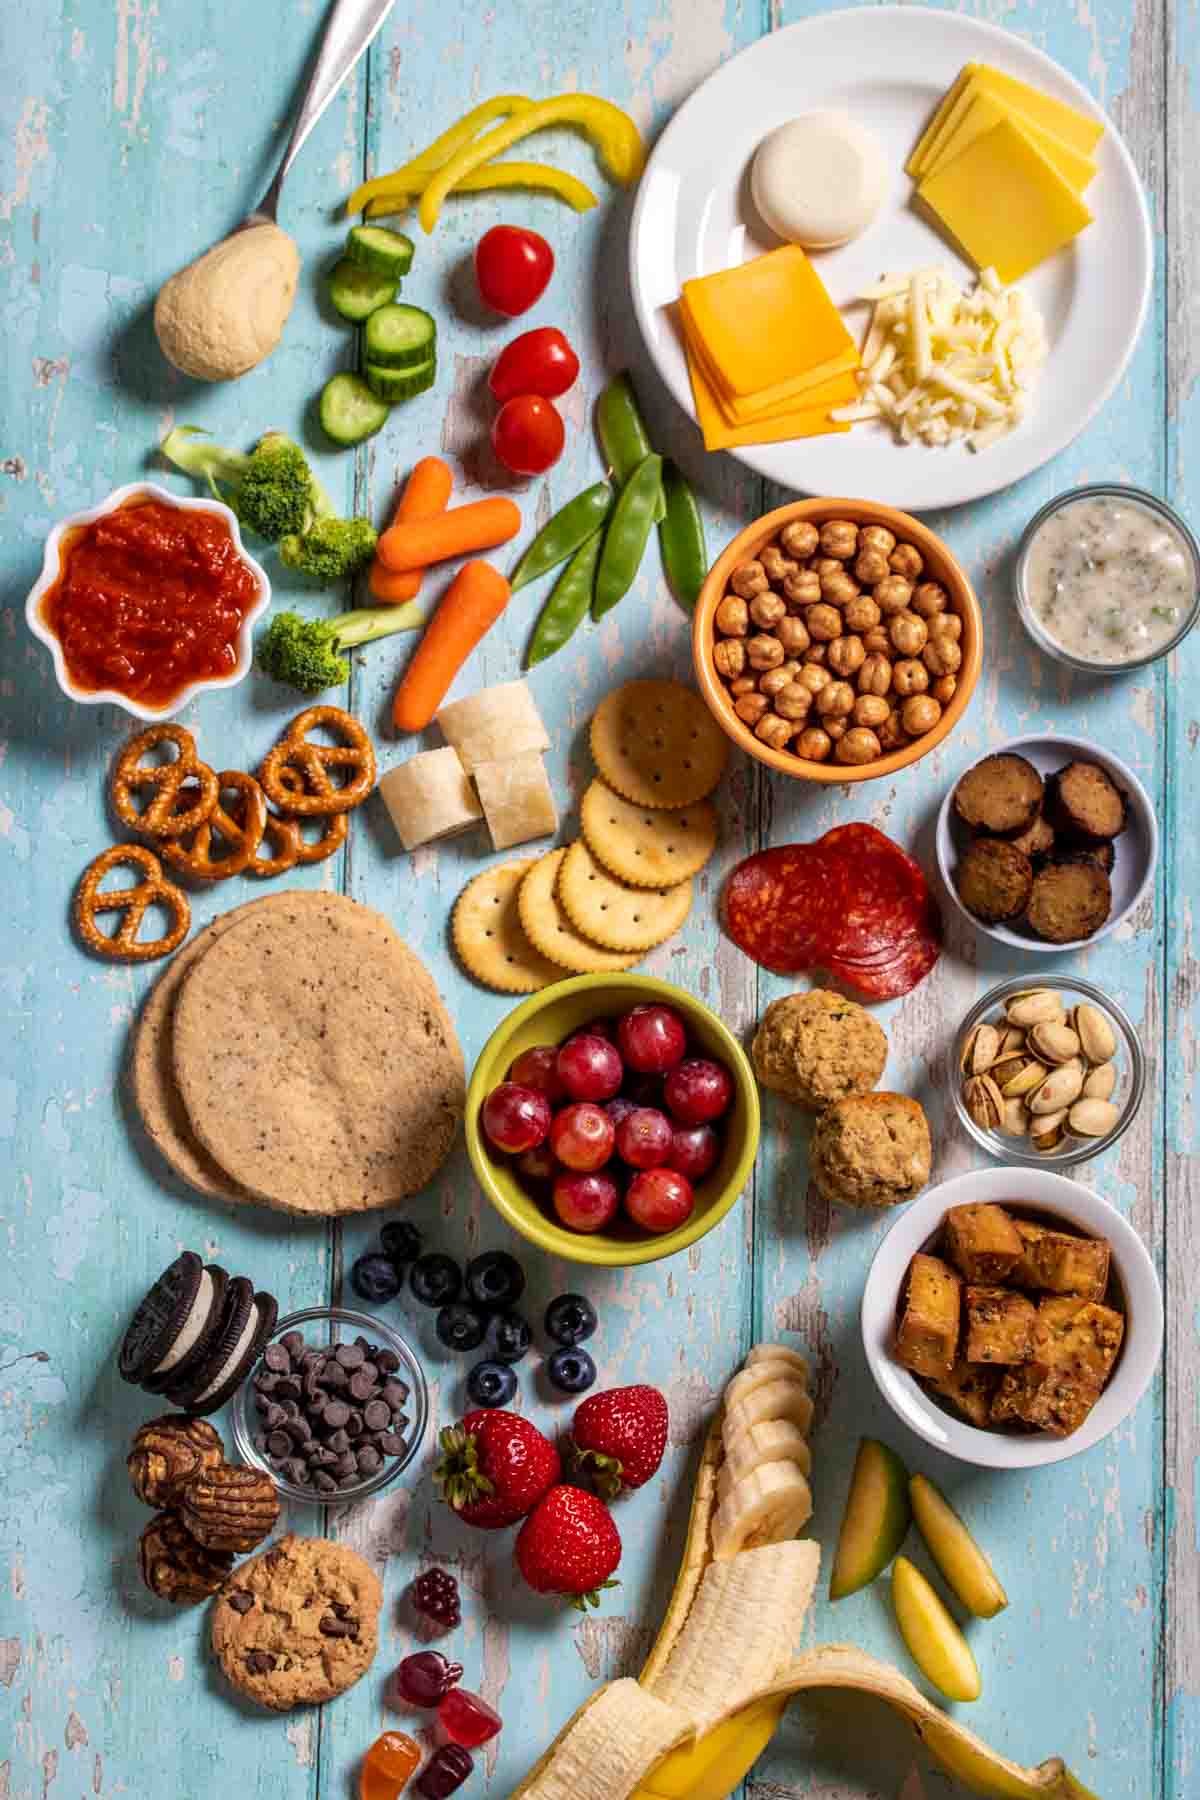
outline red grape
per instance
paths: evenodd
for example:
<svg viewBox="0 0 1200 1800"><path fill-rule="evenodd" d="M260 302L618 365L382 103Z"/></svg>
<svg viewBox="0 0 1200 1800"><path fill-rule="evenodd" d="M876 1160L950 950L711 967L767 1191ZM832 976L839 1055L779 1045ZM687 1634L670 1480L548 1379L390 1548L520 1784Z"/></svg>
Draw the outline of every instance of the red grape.
<svg viewBox="0 0 1200 1800"><path fill-rule="evenodd" d="M612 1155L615 1139L613 1122L603 1108L591 1102L581 1101L560 1109L553 1117L550 1129L550 1146L558 1160L570 1170L589 1172L600 1168Z"/></svg>
<svg viewBox="0 0 1200 1800"><path fill-rule="evenodd" d="M622 1056L629 1067L641 1073L662 1073L680 1062L686 1050L686 1033L682 1018L673 1008L655 1004L641 1004L622 1016L618 1024L618 1045Z"/></svg>
<svg viewBox="0 0 1200 1800"><path fill-rule="evenodd" d="M559 1170L559 1164L548 1143L544 1143L523 1153L518 1160L517 1168L524 1179L535 1182L543 1182L552 1180Z"/></svg>
<svg viewBox="0 0 1200 1800"><path fill-rule="evenodd" d="M661 1167L639 1172L631 1182L625 1196L625 1208L632 1219L645 1230L655 1233L671 1231L683 1225L693 1212L694 1200L691 1184L683 1175L669 1168Z"/></svg>
<svg viewBox="0 0 1200 1800"><path fill-rule="evenodd" d="M550 1045L538 1045L524 1051L516 1059L509 1070L507 1080L543 1092L553 1104L564 1097L564 1090L556 1072L557 1047Z"/></svg>
<svg viewBox="0 0 1200 1800"><path fill-rule="evenodd" d="M584 1024L580 1029L582 1034L599 1036L611 1043L616 1043L616 1022L613 1018L606 1016L599 1016Z"/></svg>
<svg viewBox="0 0 1200 1800"><path fill-rule="evenodd" d="M518 1153L531 1149L544 1142L551 1128L552 1113L549 1101L543 1092L511 1082L502 1082L486 1096L481 1109L481 1121L485 1134L496 1148L504 1152Z"/></svg>
<svg viewBox="0 0 1200 1800"><path fill-rule="evenodd" d="M593 1232L604 1228L613 1218L618 1208L619 1198L617 1186L610 1176L598 1173L563 1173L555 1180L551 1202L561 1222L570 1229L582 1232Z"/></svg>
<svg viewBox="0 0 1200 1800"><path fill-rule="evenodd" d="M624 1095L619 1095L604 1104L604 1109L612 1121L615 1129L619 1127L622 1121L632 1112L636 1110L637 1102Z"/></svg>
<svg viewBox="0 0 1200 1800"><path fill-rule="evenodd" d="M666 1166L685 1176L693 1184L703 1179L718 1161L721 1150L720 1138L709 1124L676 1128L672 1134L671 1146L664 1160ZM543 1153L535 1151L529 1154L535 1156Z"/></svg>
<svg viewBox="0 0 1200 1800"><path fill-rule="evenodd" d="M663 1165L670 1152L673 1135L671 1123L664 1113L655 1108L640 1107L632 1109L616 1127L616 1152L625 1163L636 1169L650 1169Z"/></svg>
<svg viewBox="0 0 1200 1800"><path fill-rule="evenodd" d="M668 1110L681 1125L696 1125L707 1123L721 1116L729 1107L733 1094L733 1081L723 1065L706 1058L690 1058L677 1064L669 1073L664 1084L664 1096Z"/></svg>
<svg viewBox="0 0 1200 1800"><path fill-rule="evenodd" d="M568 1038L557 1053L556 1072L567 1094L574 1100L600 1102L614 1097L620 1088L624 1072L620 1056L612 1043L597 1034L580 1032Z"/></svg>

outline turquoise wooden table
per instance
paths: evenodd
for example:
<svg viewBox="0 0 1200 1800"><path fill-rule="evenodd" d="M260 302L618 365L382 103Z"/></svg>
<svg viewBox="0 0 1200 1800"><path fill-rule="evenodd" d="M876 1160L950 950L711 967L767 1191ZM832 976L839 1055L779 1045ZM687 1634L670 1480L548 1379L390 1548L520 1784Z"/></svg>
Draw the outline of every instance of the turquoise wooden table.
<svg viewBox="0 0 1200 1800"><path fill-rule="evenodd" d="M117 1379L113 1353L132 1302L182 1245L250 1273L290 1308L335 1297L373 1222L328 1230L209 1203L167 1179L126 1119L119 1082L127 1028L157 971L89 961L68 932L68 895L86 861L108 840L102 787L126 717L67 704L19 615L51 521L156 466L153 447L173 422L195 422L242 446L270 425L311 432L310 398L353 351L313 279L339 240L335 204L362 174L396 164L474 101L495 92L591 89L627 106L652 136L702 77L759 35L822 10L804 0L509 0L493 9L404 0L305 148L288 184L281 218L307 259L296 311L275 357L237 384L205 389L174 375L156 354L149 309L160 281L243 215L262 191L323 10L316 0L44 0L0 13L3 348L4 669L0 687L0 849L4 902L0 1116L6 1164L0 1306L0 1798L348 1796L359 1754L387 1723L382 1680L416 1639L403 1590L434 1559L457 1571L467 1600L455 1652L506 1722L464 1793L503 1796L599 1677L636 1668L670 1589L703 1418L753 1338L781 1334L810 1353L816 1369L815 1530L829 1559L859 1433L878 1430L949 1490L994 1555L1013 1604L972 1636L985 1689L968 1722L1021 1762L1060 1752L1103 1800L1193 1800L1200 1791L1200 1466L1196 896L1200 888L1200 644L1131 678L1089 683L1038 659L1015 618L1007 576L1013 541L1035 507L1069 484L1110 476L1140 483L1200 519L1198 30L1193 0L986 0L971 8L1046 47L1114 113L1150 191L1159 258L1152 314L1121 389L1074 447L1010 492L931 521L972 570L987 616L986 670L962 729L906 779L840 790L773 781L739 758L724 783L724 838L685 933L645 965L703 995L741 1032L781 988L718 935L713 904L723 871L748 850L867 818L929 858L932 816L948 783L980 753L1016 731L1067 730L1114 747L1148 785L1165 831L1156 892L1128 927L1069 964L1114 995L1140 1026L1152 1076L1136 1129L1082 1176L1131 1218L1157 1257L1168 1301L1167 1355L1153 1390L1124 1427L1091 1453L1025 1479L969 1471L920 1448L880 1406L862 1360L856 1311L867 1261L885 1225L810 1200L795 1116L770 1106L754 1182L721 1228L690 1254L643 1270L581 1277L601 1311L601 1383L651 1378L669 1395L673 1435L662 1477L622 1506L623 1587L587 1620L516 1589L507 1534L471 1535L433 1501L427 1469L360 1509L292 1512L292 1527L333 1532L370 1556L387 1584L381 1651L373 1673L334 1705L277 1719L236 1705L207 1663L204 1611L167 1612L141 1592L131 1551L143 1518L124 1477L126 1440L153 1404ZM625 283L628 196L580 219L548 198L451 201L434 239L421 241L407 296L436 308L444 336L439 383L358 453L332 456L309 437L335 498L378 515L415 456L441 448L472 492L498 485L479 404L480 377L506 332L473 317L465 271L475 238L500 216L534 224L552 240L560 274L528 322L562 324L585 357L561 464L519 497L538 520L598 474L588 410L608 370L633 366L659 441L675 450L704 497L711 546L779 498L700 443L642 363ZM799 1700L748 1783L756 1797L925 1800L955 1792L884 1709L850 1694ZM355 820L343 858L305 873L389 913L436 975L471 1061L508 1004L466 982L447 949L446 912L480 857L477 843L402 856L376 801ZM558 792L577 794L589 775L580 727L613 681L649 670L687 674L688 633L651 552L636 590L598 632L534 675ZM886 1084L920 1094L934 1114L939 1177L970 1168L973 1154L942 1108L948 1037L973 995L1017 965L954 923L935 974L884 1015L893 1046ZM253 766L291 710L276 689L254 680L195 709L218 766ZM431 1240L459 1252L508 1242L458 1154L412 1212ZM830 1608L822 1585L805 1641L852 1640L907 1667L878 1587ZM399 654L381 645L357 665L348 704L376 734L384 767L402 754L385 725ZM464 671L457 693L514 674L532 615L517 603ZM390 1314L426 1345L439 1422L461 1409L460 1367L440 1357L423 1318L401 1303ZM544 1423L567 1414L526 1364L522 1402ZM566 1285L567 1269L530 1260L535 1307ZM561 137L553 155L593 180L587 147ZM220 890L196 902L197 923L235 902Z"/></svg>

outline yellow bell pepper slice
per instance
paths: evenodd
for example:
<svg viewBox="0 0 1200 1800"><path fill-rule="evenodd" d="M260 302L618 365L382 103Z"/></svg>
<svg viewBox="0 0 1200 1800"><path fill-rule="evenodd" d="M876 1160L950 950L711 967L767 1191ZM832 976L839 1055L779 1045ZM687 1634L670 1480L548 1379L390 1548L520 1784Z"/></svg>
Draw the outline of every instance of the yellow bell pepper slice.
<svg viewBox="0 0 1200 1800"><path fill-rule="evenodd" d="M423 230L430 233L436 223L444 200L461 179L529 135L548 126L567 125L579 127L592 142L608 175L620 185L629 186L639 177L645 160L641 135L630 116L608 101L589 95L565 95L535 104L500 126L464 145L445 163L424 189L418 214Z"/></svg>
<svg viewBox="0 0 1200 1800"><path fill-rule="evenodd" d="M531 109L533 103L522 95L500 95L480 104L466 113L415 157L395 170L360 184L346 201L346 211L352 214L363 209L369 200L387 188L400 188L404 191L421 192L424 184L417 184L412 178L418 174L426 176L442 166L477 135L483 126L498 117L518 115Z"/></svg>
<svg viewBox="0 0 1200 1800"><path fill-rule="evenodd" d="M525 188L553 193L579 213L598 205L598 196L582 181L568 173L540 163L512 161L487 165L463 177L455 186L455 193L472 193L504 188ZM420 197L435 171L411 174L406 184L389 188L369 201L366 208L368 219L404 211Z"/></svg>

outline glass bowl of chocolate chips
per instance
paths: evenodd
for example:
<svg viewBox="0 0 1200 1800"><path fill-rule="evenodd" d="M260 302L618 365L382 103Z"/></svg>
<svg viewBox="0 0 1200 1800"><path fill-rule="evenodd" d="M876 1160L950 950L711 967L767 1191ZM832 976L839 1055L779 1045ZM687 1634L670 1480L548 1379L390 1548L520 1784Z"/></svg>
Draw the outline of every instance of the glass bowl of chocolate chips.
<svg viewBox="0 0 1200 1800"><path fill-rule="evenodd" d="M376 1493L396 1479L417 1455L427 1429L429 1398L425 1376L413 1350L401 1335L376 1317L346 1309L319 1307L294 1312L281 1320L233 1402L232 1425L235 1444L243 1462L267 1471L287 1499L314 1504L348 1504Z"/></svg>

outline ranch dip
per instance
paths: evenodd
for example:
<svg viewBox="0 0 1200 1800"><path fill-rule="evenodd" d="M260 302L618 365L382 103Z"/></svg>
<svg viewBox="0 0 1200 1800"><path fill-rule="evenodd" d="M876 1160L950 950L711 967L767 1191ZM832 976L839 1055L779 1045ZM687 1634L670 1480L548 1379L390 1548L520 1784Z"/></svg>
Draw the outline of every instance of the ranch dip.
<svg viewBox="0 0 1200 1800"><path fill-rule="evenodd" d="M1024 585L1026 604L1042 632L1070 656L1095 665L1116 665L1149 660L1162 651L1183 627L1196 595L1196 572L1191 549L1182 534L1158 511L1123 494L1100 492L1071 501L1050 512L1032 536L1025 558Z"/></svg>

